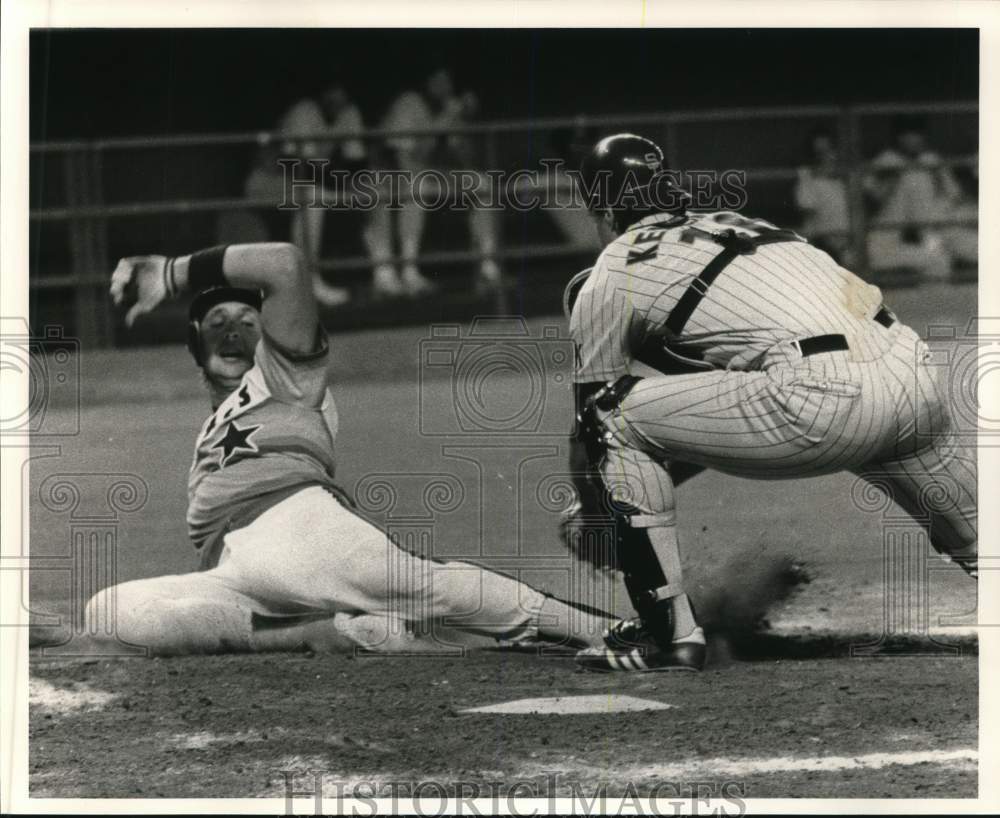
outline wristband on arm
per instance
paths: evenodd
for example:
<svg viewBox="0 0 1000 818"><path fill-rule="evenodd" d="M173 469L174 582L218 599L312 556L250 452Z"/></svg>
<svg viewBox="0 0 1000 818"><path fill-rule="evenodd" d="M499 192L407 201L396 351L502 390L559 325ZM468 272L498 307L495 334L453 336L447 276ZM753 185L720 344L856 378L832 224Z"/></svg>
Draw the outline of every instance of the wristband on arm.
<svg viewBox="0 0 1000 818"><path fill-rule="evenodd" d="M188 265L188 288L190 292L197 293L209 288L229 285L223 271L223 261L228 245L220 245L191 254Z"/></svg>
<svg viewBox="0 0 1000 818"><path fill-rule="evenodd" d="M168 257L163 268L163 284L168 298L175 299L178 294L175 276L175 271L176 257Z"/></svg>

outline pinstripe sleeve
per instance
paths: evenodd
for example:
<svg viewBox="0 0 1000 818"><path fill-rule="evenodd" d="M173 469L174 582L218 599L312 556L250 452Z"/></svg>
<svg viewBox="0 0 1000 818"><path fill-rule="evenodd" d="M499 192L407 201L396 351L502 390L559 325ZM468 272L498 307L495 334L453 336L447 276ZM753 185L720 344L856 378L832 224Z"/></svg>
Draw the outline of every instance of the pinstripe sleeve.
<svg viewBox="0 0 1000 818"><path fill-rule="evenodd" d="M637 348L645 338L647 327L645 316L653 299L642 293L635 293L619 283L620 276L605 271L591 277L581 292L573 311L571 322L571 335L576 345L577 361L575 380L579 383L610 381L628 373L633 350Z"/></svg>

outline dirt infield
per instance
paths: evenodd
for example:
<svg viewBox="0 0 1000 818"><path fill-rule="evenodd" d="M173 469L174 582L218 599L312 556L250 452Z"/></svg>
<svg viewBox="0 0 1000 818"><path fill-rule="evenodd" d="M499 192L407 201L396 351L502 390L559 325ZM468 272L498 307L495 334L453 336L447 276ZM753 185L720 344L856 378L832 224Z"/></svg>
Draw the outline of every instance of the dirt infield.
<svg viewBox="0 0 1000 818"><path fill-rule="evenodd" d="M32 796L282 796L282 770L296 772L296 788L309 789L308 770L325 770L320 787L331 792L348 782L439 782L454 787L529 780L568 796L602 782L619 795L629 783L648 795L661 783L736 782L745 797L973 797L976 792L978 701L974 583L959 570L923 553L915 570L896 571L888 538L918 531L894 506L867 502L849 474L790 482L749 481L705 473L678 490L680 533L690 592L712 634L712 666L702 676L606 676L577 673L569 660L492 651L461 658L362 658L296 655L117 661L60 658L35 652L31 659L30 766ZM185 483L193 439L208 409L181 348L110 354L84 364L83 407L52 406L52 421L79 418L79 435L38 440L23 468L30 501L32 619L70 640L83 599L106 582L194 570L197 563L184 531ZM580 587L555 534L558 509L550 487L565 472L565 420L571 413L569 389L557 384L546 393L553 424L527 434L500 436L427 426L427 412L454 398L447 376L421 381L416 374L418 334L406 331L395 350L393 336L337 336L334 347L373 358L391 348L393 378L343 366L334 386L341 416L337 475L375 522L402 530L412 523L432 481L462 488L461 501L428 517L434 556L475 560L562 595ZM975 307L974 287L900 293L889 302L922 333L931 323L951 324L960 336ZM461 710L538 697L557 697L577 707L592 695L609 698L606 710L572 715L465 714ZM109 559L93 572L79 570L80 549L92 536L110 544ZM611 714L616 694L672 707ZM379 508L370 486L387 483L396 488L396 505ZM487 395L515 393L517 384L501 377ZM168 358L173 362L161 378L142 377ZM775 570L792 565L792 581L775 583Z"/></svg>
<svg viewBox="0 0 1000 818"><path fill-rule="evenodd" d="M82 662L39 660L33 666L30 759L32 797L285 796L286 781L297 791L323 790L327 796L371 793L374 785L387 798L394 783L400 795L427 781L423 794L433 796L438 784L454 794L528 781L538 794L594 798L604 785L609 796L626 794L630 785L637 794L671 796L702 783L718 798L726 791L744 797L973 797L976 793L976 659L810 660L715 664L701 676L614 676L575 672L570 660L492 652L464 659L269 656ZM657 711L571 715L463 714L466 708L536 696L598 696L621 694L672 706Z"/></svg>

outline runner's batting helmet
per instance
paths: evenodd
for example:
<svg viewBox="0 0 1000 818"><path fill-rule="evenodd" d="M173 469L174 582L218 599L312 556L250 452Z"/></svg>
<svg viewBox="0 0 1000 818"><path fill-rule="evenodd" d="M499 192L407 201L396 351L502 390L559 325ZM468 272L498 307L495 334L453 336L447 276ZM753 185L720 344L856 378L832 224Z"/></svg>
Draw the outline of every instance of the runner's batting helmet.
<svg viewBox="0 0 1000 818"><path fill-rule="evenodd" d="M658 145L649 139L634 134L622 133L606 137L597 142L583 159L578 179L586 205L592 211L613 210L615 229L620 232L639 219L654 212L678 213L686 209L690 196L676 185L664 163L664 154Z"/></svg>
<svg viewBox="0 0 1000 818"><path fill-rule="evenodd" d="M228 302L238 302L246 304L258 311L262 308L263 299L262 294L259 290L246 289L226 286L220 286L206 289L198 293L192 300L189 307L189 316L187 346L199 367L204 365L201 337L201 322L210 309L221 303Z"/></svg>

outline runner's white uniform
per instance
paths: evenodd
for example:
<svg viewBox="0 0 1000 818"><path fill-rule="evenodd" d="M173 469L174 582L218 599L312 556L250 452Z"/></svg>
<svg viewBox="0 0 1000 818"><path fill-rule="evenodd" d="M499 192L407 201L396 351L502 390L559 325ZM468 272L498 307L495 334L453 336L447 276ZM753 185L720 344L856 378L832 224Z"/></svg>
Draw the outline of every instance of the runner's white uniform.
<svg viewBox="0 0 1000 818"><path fill-rule="evenodd" d="M516 640L536 636L544 595L522 583L471 564L424 559L395 546L385 533L355 513L334 481L337 413L327 382L328 345L324 334L314 355L297 355L284 350L265 334L257 346L254 364L240 384L207 420L198 438L189 481L188 529L201 555L202 572L129 581L97 595L88 605L88 618L104 606L117 607L118 638L164 652L214 652L226 650L289 649L274 638L282 624L337 615L347 636L369 648L398 648L407 642L391 623L445 621L451 635L458 629L483 637ZM462 640L466 646L484 643Z"/></svg>
<svg viewBox="0 0 1000 818"><path fill-rule="evenodd" d="M976 463L974 451L953 437L940 368L927 365L928 350L918 336L883 307L881 293L796 234L729 212L679 215L653 214L636 223L605 248L577 296L569 325L578 350L577 383L612 382L631 371L637 360L666 373L676 373L679 359L687 361L681 373L642 378L614 410L599 413L610 442L601 468L608 486L617 486L643 514L671 514L674 508L673 487L667 469L670 460L691 462L747 478L786 478L852 470L884 489L928 529L935 547L947 554L969 558L976 553ZM718 256L717 268L706 282L704 275Z"/></svg>

